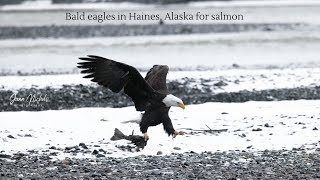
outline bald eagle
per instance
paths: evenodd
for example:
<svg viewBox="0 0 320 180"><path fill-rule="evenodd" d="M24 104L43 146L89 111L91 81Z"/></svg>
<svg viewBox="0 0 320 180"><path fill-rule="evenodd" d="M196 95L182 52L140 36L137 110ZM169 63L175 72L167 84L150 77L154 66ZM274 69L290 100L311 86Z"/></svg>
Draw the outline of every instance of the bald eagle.
<svg viewBox="0 0 320 180"><path fill-rule="evenodd" d="M183 132L179 132L174 129L170 118L168 114L170 107L173 106L179 107L185 110L185 106L182 100L175 96L169 93L166 83L166 78L169 68L167 65L154 65L148 72L144 79L137 69L129 65L109 59L92 55L88 55L88 57L82 57L78 58L83 62L79 62L77 67L82 69L81 73L89 74L83 77L86 78L92 78L91 81L95 82L107 88L116 93L117 93L124 89L124 93L128 95L133 101L137 111L144 111L140 124L140 129L143 134L144 140L148 141L149 138L147 132L149 126L156 126L162 123L165 131L170 136L175 137L178 135L183 135Z"/></svg>

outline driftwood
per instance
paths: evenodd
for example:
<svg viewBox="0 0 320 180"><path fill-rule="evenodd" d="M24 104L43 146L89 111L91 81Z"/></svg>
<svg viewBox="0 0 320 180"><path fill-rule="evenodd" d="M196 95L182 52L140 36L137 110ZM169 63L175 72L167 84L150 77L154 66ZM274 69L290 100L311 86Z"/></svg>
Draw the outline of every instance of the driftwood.
<svg viewBox="0 0 320 180"><path fill-rule="evenodd" d="M143 148L142 149L146 146L147 142L145 140L144 142L144 137L142 136L137 135L133 135L133 134L128 136L122 133L119 129L115 128L114 135L112 136L110 140L114 141L119 140L125 139L126 140L130 141L136 146L139 148Z"/></svg>
<svg viewBox="0 0 320 180"><path fill-rule="evenodd" d="M209 133L214 134L228 131L228 129L212 129L208 126L206 125L208 129L199 129L185 128L181 128L192 132L189 133L187 134L192 134L205 133Z"/></svg>

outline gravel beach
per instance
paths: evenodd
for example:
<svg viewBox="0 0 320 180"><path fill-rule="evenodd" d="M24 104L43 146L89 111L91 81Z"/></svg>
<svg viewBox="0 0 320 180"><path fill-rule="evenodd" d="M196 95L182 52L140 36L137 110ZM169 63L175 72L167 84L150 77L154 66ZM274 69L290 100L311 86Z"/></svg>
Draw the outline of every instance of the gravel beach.
<svg viewBox="0 0 320 180"><path fill-rule="evenodd" d="M0 101L3 102L0 106L0 111L20 111L24 110L31 111L50 110L71 109L85 107L115 107L113 108L131 106L133 105L132 100L122 92L120 93L114 93L103 87L99 86L69 85L65 85L61 88L53 88L49 87L40 89L32 88L27 89L23 88L16 91L6 90L0 91ZM183 100L185 104L199 104L207 102L235 102L258 101L267 101L290 100L306 99L313 100L320 99L320 86L311 87L286 88L280 89L270 89L258 91L253 91L243 90L236 92L231 92L213 93L211 88L211 86L205 84L203 79L200 87L192 87L191 84L195 81L186 79L184 82L172 81L168 83L169 91ZM10 104L12 97L15 93L17 97L27 97L30 95L35 95L38 99L41 95L42 98L47 98L47 102L32 103L28 106L28 102L17 102ZM224 82L221 82L215 85L217 89Z"/></svg>
<svg viewBox="0 0 320 180"><path fill-rule="evenodd" d="M169 156L141 156L126 158L115 158L105 157L89 159L80 159L68 158L61 160L55 160L48 156L39 156L31 154L16 154L11 157L0 158L0 179L20 178L21 179L43 179L47 178L70 179L231 179L320 179L320 158L319 149L314 153L307 153L302 149L295 149L291 151L284 150L276 151L271 151L267 150L255 153L234 151L224 152L206 152L199 154L192 152L181 154L172 154Z"/></svg>
<svg viewBox="0 0 320 180"><path fill-rule="evenodd" d="M12 39L29 38L33 39L40 38L78 38L101 37L131 36L152 35L193 34L215 33L232 32L261 31L296 30L301 29L310 28L310 25L299 23L292 24L292 23L263 23L259 24L165 24L135 25L95 25L91 26L85 25L79 26L77 25L59 26L54 25L50 26L46 26L13 27L0 27L0 39Z"/></svg>

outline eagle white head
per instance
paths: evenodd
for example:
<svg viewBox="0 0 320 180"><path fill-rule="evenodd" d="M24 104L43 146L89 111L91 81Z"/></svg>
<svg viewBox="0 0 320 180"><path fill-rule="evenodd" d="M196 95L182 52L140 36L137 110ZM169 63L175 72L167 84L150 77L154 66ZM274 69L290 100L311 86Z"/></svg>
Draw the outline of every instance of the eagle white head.
<svg viewBox="0 0 320 180"><path fill-rule="evenodd" d="M183 109L185 109L185 106L182 100L175 96L171 94L168 95L161 101L168 107L174 106L179 107Z"/></svg>

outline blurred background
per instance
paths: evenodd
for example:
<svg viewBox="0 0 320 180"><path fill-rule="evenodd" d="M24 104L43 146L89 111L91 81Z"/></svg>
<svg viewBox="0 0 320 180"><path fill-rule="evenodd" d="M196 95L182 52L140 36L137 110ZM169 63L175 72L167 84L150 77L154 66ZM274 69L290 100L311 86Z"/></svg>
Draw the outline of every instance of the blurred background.
<svg viewBox="0 0 320 180"><path fill-rule="evenodd" d="M0 173L0 179L16 176L21 179L43 179L43 177L77 179L76 176L98 178L117 176L142 177L173 177L179 179L217 177L229 179L255 177L260 180L262 174L271 179L319 179L320 121L320 0L226 0L222 1L172 0L0 0ZM185 111L172 107L169 112L175 129L185 131L187 135L173 140L164 133L162 125L150 131L151 140L143 151L138 152L125 141L109 141L116 127L126 134L141 135L137 124L141 117L141 112L136 112L130 97L123 92L115 93L84 78L77 68L78 58L88 55L99 55L138 67L143 77L154 64L165 64L170 66L167 82L169 92L180 98L187 106ZM114 14L157 14L162 18L168 14L219 14L241 15L244 19L199 21L195 20L107 20L101 22L94 20L66 20L66 14L89 14L93 15ZM106 156L125 157L141 155L133 160L95 159ZM187 171L175 171L164 166L169 164L178 170L181 166ZM219 167L223 168L210 171L206 175L203 168ZM123 162L133 167L120 169L117 165ZM157 154L161 156L150 161L144 157ZM180 174L188 171L195 173L190 176ZM168 162L158 162L162 155L171 155L161 159ZM184 152L191 152L185 155L177 155ZM141 158L142 165L136 166ZM100 167L98 165L108 164L112 165ZM201 160L209 154L209 159ZM188 166L195 161L196 166ZM200 156L199 152L208 152Z"/></svg>
<svg viewBox="0 0 320 180"><path fill-rule="evenodd" d="M23 75L46 74L77 73L76 64L79 56L90 54L103 56L131 64L142 70L146 70L154 64L168 64L172 70L196 70L244 68L248 69L265 68L304 67L319 67L320 61L320 1L310 0L237 0L213 1L183 0L136 0L132 1L118 0L0 0L0 75ZM167 12L181 13L185 12L193 14L197 12L209 14L218 14L222 12L228 14L243 14L244 20L198 21L194 20L158 21L105 21L101 22L84 20L66 20L66 13L76 13L81 12L98 15L104 12L112 14L120 13L125 14L132 13L159 14L164 17Z"/></svg>

